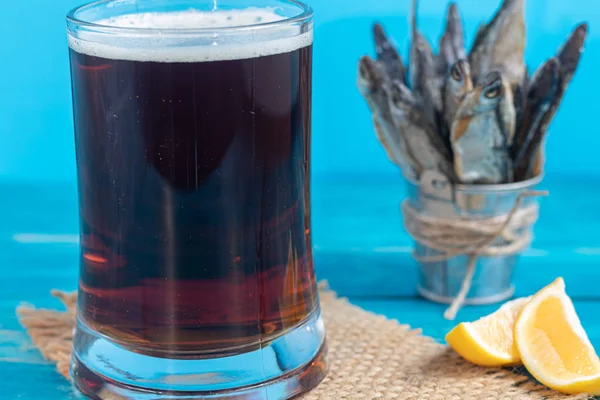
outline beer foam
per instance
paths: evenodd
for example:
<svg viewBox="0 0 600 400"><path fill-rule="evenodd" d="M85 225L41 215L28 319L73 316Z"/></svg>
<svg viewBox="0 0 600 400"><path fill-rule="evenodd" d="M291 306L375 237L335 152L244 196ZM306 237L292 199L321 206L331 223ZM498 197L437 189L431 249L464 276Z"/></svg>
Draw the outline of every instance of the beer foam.
<svg viewBox="0 0 600 400"><path fill-rule="evenodd" d="M76 37L69 31L69 46L78 53L110 59L146 62L201 62L245 59L287 53L312 44L313 38L312 26L307 32L300 32L298 25L254 28L253 25L280 21L286 18L277 14L273 8L248 8L241 10L232 10L208 12L194 10L171 12L134 13L93 22L97 25L127 29L117 35L107 35L100 32L79 31ZM226 36L221 40L218 28L242 27L243 31L235 36ZM204 33L186 32L181 34L168 30L203 29ZM141 31L135 33L135 29L152 29L158 31L150 36ZM210 34L210 28L215 28L214 34Z"/></svg>

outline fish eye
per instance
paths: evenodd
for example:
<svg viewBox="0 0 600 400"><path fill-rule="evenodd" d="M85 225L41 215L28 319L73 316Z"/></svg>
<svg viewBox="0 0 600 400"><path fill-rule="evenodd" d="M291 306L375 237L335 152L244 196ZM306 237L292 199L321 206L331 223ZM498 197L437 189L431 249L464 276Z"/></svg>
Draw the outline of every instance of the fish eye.
<svg viewBox="0 0 600 400"><path fill-rule="evenodd" d="M499 88L497 87L493 87L495 88L488 89L484 94L485 97L489 99L493 99L498 97L499 96L501 92Z"/></svg>
<svg viewBox="0 0 600 400"><path fill-rule="evenodd" d="M454 66L451 70L451 76L454 80L458 81L462 80L462 75L458 67L456 66Z"/></svg>

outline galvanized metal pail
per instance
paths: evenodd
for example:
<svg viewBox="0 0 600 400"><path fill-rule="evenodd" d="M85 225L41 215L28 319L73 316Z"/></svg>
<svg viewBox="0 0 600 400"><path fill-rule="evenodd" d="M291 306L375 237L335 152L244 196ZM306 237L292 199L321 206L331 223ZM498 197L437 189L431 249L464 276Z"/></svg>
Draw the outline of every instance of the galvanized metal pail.
<svg viewBox="0 0 600 400"><path fill-rule="evenodd" d="M534 189L542 180L542 176L523 182L495 185L463 185L451 184L444 176L434 172L426 171L418 181L407 178L407 199L413 207L423 214L446 219L457 217L466 217L470 219L487 218L508 215L514 207L520 194ZM415 255L420 268L418 292L429 300L446 304L450 304L459 293L467 271L470 255L460 255L445 261L426 262L417 260L435 256L441 256L440 252L415 241ZM501 302L511 297L514 292L514 287L511 283L514 268L519 258L519 254L504 256L482 256L478 258L471 287L464 304L489 304ZM527 197L522 200L520 207L525 207L538 200L534 197Z"/></svg>

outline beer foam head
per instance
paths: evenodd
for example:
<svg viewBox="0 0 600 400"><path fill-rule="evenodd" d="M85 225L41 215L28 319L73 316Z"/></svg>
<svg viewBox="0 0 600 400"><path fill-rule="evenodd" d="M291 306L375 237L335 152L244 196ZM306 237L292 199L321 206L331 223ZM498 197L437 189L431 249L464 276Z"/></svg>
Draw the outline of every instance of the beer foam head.
<svg viewBox="0 0 600 400"><path fill-rule="evenodd" d="M248 8L243 10L229 10L210 12L204 12L192 9L187 11L152 13L144 13L128 14L97 21L97 24L116 27L131 28L174 29L217 28L246 26L250 26L261 23L280 21L284 19L271 8L259 9L261 8Z"/></svg>
<svg viewBox="0 0 600 400"><path fill-rule="evenodd" d="M290 52L312 44L312 26L307 32L300 32L298 26L290 26L256 27L256 25L280 21L287 19L270 8L249 8L241 10L233 10L206 12L194 10L170 12L135 13L94 21L97 26L125 29L115 35L105 35L100 27L97 31L69 33L69 46L78 53L110 59L157 62L198 62L243 59L259 57ZM220 30L229 27L243 27L242 31L233 35ZM195 29L203 31L190 31Z"/></svg>

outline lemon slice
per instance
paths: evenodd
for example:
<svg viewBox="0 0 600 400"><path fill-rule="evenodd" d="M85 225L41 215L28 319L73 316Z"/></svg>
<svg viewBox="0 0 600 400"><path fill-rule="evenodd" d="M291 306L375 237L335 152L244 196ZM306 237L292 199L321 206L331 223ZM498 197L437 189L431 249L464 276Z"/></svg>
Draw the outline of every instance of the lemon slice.
<svg viewBox="0 0 600 400"><path fill-rule="evenodd" d="M515 327L515 338L523 363L528 370L538 381L555 390L569 394L587 393L594 395L600 395L600 361L581 324L571 300L565 292L565 285L562 278L558 278L554 282L537 293L523 309L517 320Z"/></svg>
<svg viewBox="0 0 600 400"><path fill-rule="evenodd" d="M474 322L465 322L458 325L446 335L446 340L450 347L465 359L475 364L483 366L506 366L519 364L520 360L519 354L514 342L514 325L517 317L530 298L526 297L507 302L495 312Z"/></svg>

